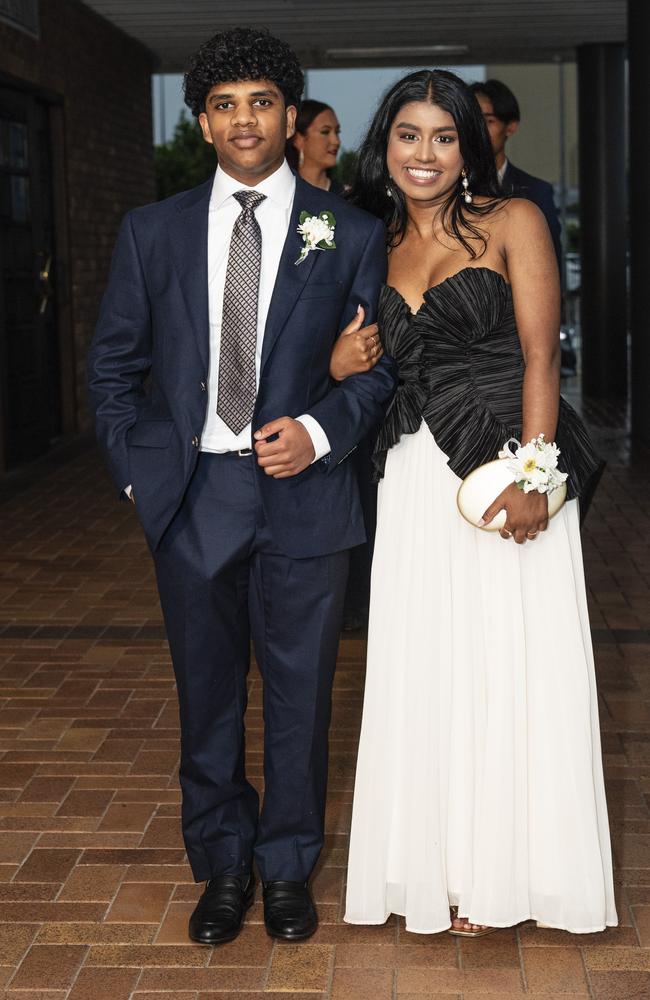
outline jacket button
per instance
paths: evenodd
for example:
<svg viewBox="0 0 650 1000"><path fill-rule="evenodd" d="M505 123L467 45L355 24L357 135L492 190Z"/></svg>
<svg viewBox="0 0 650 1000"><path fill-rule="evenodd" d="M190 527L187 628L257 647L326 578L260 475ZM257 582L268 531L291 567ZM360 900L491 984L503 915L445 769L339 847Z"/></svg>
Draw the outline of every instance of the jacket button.
<svg viewBox="0 0 650 1000"><path fill-rule="evenodd" d="M192 439L192 445L196 448L198 448L200 443L199 438L198 436L194 436Z"/></svg>
<svg viewBox="0 0 650 1000"><path fill-rule="evenodd" d="M207 391L207 387L205 382L201 381L200 384L200 388L202 392L206 392Z"/></svg>

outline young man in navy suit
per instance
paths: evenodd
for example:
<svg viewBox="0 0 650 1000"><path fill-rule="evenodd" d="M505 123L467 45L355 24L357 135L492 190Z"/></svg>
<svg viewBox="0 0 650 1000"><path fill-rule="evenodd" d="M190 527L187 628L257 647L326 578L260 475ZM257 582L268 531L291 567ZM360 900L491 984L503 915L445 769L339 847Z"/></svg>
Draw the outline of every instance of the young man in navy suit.
<svg viewBox="0 0 650 1000"><path fill-rule="evenodd" d="M548 223L559 266L561 261L560 225L554 200L552 184L529 174L512 164L507 158L505 149L507 141L517 130L520 122L520 111L517 99L510 89L501 81L493 79L472 84L471 88L481 108L488 131L494 155L500 185L504 194L525 198L534 202L544 214Z"/></svg>
<svg viewBox="0 0 650 1000"><path fill-rule="evenodd" d="M361 308L370 323L387 266L383 227L377 220L293 175L284 158L285 140L292 135L304 79L294 52L264 31L237 28L214 36L199 50L184 81L186 98L220 164L213 179L193 190L129 213L123 222L89 360L90 396L101 442L116 486L134 502L152 552L179 693L183 835L194 877L208 884L189 922L191 939L214 945L236 937L254 897L253 861L262 877L266 928L272 936L295 941L310 937L318 923L307 883L323 844L330 701L350 548L364 541L363 521L350 453L382 417L394 389L393 363L383 357L374 368L335 385L329 377L330 355L336 338ZM251 634L264 683L265 795L260 815L257 792L245 778L243 721Z"/></svg>

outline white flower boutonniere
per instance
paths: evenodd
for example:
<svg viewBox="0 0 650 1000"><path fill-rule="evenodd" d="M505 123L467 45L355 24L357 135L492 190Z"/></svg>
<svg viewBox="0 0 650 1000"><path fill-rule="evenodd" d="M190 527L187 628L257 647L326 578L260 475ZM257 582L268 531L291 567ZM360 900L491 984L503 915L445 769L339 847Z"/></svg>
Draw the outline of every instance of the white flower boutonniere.
<svg viewBox="0 0 650 1000"><path fill-rule="evenodd" d="M304 245L295 264L301 264L312 250L324 250L335 249L334 235L336 223L333 213L329 211L323 211L318 215L310 216L308 212L304 211L300 214L297 231L303 238Z"/></svg>

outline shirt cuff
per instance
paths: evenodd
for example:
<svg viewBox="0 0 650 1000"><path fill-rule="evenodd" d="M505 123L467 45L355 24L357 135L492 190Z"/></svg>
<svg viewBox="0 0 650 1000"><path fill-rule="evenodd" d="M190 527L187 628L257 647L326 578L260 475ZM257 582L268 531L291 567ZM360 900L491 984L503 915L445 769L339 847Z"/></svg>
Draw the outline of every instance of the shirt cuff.
<svg viewBox="0 0 650 1000"><path fill-rule="evenodd" d="M125 493L129 500L131 500L133 495L133 489L132 484L130 484L124 488L123 492Z"/></svg>
<svg viewBox="0 0 650 1000"><path fill-rule="evenodd" d="M309 434L315 451L315 456L311 464L313 464L332 452L328 437L321 426L315 418L308 414L304 414L296 418L300 422L301 422Z"/></svg>

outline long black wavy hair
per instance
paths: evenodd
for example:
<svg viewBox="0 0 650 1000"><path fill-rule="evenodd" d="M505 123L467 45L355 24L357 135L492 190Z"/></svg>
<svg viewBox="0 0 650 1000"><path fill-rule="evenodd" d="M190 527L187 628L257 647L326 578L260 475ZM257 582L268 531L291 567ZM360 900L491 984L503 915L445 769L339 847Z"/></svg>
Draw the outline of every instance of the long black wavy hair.
<svg viewBox="0 0 650 1000"><path fill-rule="evenodd" d="M484 195L490 200L481 204L465 202L460 185L452 190L441 208L441 218L444 231L463 246L473 259L485 252L487 245L486 236L477 224L481 217L491 213L501 199L494 158L485 124L477 100L469 87L456 75L444 70L421 70L408 75L392 86L384 96L375 114L359 153L356 177L349 200L383 220L387 228L389 249L399 245L406 232L408 217L405 196L390 177L387 166L387 150L391 126L402 107L413 102L424 102L437 105L452 116L458 133L460 150L472 195ZM477 242L483 245L479 252L475 246Z"/></svg>
<svg viewBox="0 0 650 1000"><path fill-rule="evenodd" d="M297 56L287 43L273 36L264 28L237 27L217 33L202 45L192 57L183 82L185 102L195 117L204 112L207 95L215 85L228 82L256 80L268 80L275 84L284 96L285 106L292 105L299 109L304 83L304 78Z"/></svg>

